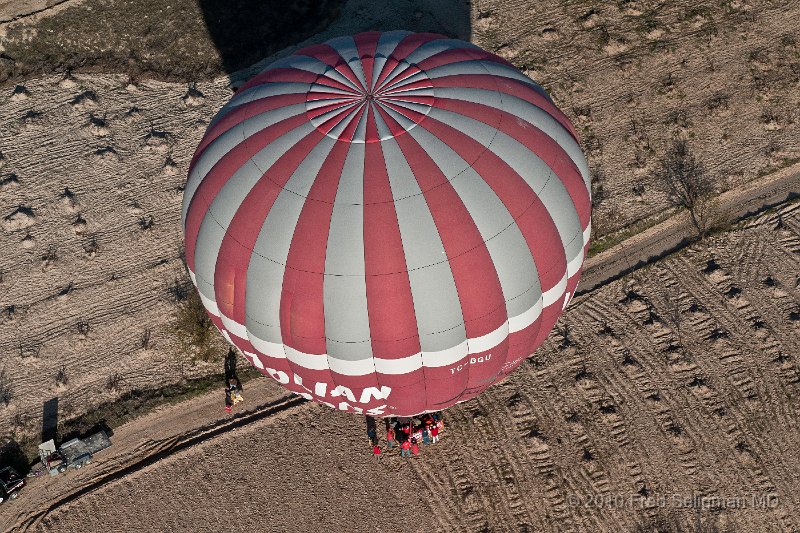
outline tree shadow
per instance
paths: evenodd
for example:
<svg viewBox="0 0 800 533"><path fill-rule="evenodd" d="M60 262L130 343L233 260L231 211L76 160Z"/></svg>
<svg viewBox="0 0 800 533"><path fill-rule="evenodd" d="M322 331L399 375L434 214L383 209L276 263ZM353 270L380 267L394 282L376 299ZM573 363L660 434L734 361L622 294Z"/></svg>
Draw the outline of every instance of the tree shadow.
<svg viewBox="0 0 800 533"><path fill-rule="evenodd" d="M432 32L466 40L471 37L471 0L299 0L292 2L273 0L198 0L209 33L220 55L224 68L229 75L247 68L266 59L267 63L301 46L323 42L334 37L368 31L406 30L417 32Z"/></svg>
<svg viewBox="0 0 800 533"><path fill-rule="evenodd" d="M55 440L57 438L58 420L58 412L59 398L55 397L43 402L42 415L41 442L45 442L51 439Z"/></svg>
<svg viewBox="0 0 800 533"><path fill-rule="evenodd" d="M90 426L72 428L59 435L57 442L61 444L75 438L84 439L100 431L105 432L108 437L112 437L114 433L113 429L108 425L107 421L104 419Z"/></svg>
<svg viewBox="0 0 800 533"><path fill-rule="evenodd" d="M18 442L13 439L9 438L0 440L0 468L10 466L18 473L24 476L29 472L30 466L26 456Z"/></svg>

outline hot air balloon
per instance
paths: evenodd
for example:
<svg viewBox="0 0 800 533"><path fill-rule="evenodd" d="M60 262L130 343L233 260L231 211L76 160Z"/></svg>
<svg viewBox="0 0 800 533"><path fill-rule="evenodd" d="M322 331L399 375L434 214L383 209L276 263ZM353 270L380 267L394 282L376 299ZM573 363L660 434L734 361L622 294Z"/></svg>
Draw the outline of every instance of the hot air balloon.
<svg viewBox="0 0 800 533"><path fill-rule="evenodd" d="M591 209L589 171L573 127L543 89L505 60L466 42L437 35L397 31L361 33L305 48L273 63L243 86L212 120L193 157L183 203L186 261L191 277L214 324L260 371L297 394L338 409L375 416L408 416L442 409L472 398L510 373L542 343L574 293L588 247Z"/></svg>

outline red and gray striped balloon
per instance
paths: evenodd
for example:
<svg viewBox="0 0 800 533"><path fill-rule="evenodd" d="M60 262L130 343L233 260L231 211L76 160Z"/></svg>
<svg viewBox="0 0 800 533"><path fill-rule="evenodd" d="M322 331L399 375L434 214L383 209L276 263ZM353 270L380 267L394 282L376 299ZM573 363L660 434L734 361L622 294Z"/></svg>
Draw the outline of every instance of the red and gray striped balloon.
<svg viewBox="0 0 800 533"><path fill-rule="evenodd" d="M473 397L512 371L542 343L574 292L588 246L591 204L588 170L573 127L542 89L505 60L461 40L399 31L364 33L305 48L270 65L242 88L212 121L193 158L183 204L186 258L192 280L216 326L257 368L298 394L339 409L382 416L410 415L444 408Z"/></svg>

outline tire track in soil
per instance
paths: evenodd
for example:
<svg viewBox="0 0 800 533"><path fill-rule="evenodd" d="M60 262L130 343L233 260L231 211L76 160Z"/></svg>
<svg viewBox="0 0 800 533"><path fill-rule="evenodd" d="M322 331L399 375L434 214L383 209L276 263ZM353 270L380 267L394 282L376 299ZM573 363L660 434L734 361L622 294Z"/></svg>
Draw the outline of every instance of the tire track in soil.
<svg viewBox="0 0 800 533"><path fill-rule="evenodd" d="M630 449L648 449L636 437L636 432L625 434L624 417L616 419L627 410L638 413L637 420L654 418L657 422L656 432L662 433L666 441L672 438L668 430L676 423L670 411L681 411L680 407L673 406L670 395L662 393L660 389L670 390L670 384L663 384L664 368L654 367L653 363L662 359L665 347L674 344L667 330L651 331L657 324L644 327L649 314L648 308L643 305L632 311L624 306L609 307L592 299L576 309L576 323L593 325L579 331L587 336L587 343L598 345L613 359L603 366L609 371L601 375L584 378L584 383L594 381L607 399L596 396L593 402L601 406L608 401L612 407L618 404L616 398L626 398L628 405L621 405L620 410L608 409L601 416L609 422L616 441ZM626 470L632 486L631 495L646 498L653 488L643 472L652 470L653 460L646 453L643 462L628 461ZM697 440L691 433L675 441L681 445L682 463L687 476L694 476L697 466L690 455L697 446ZM608 342L597 343L597 326L602 326L601 333L604 337L611 337ZM645 505L644 513L655 518L656 509L648 509L644 500L638 500ZM626 346L637 346L641 349L633 354ZM585 319L581 318L583 313L589 316Z"/></svg>
<svg viewBox="0 0 800 533"><path fill-rule="evenodd" d="M713 368L712 372L733 378L731 382L742 401L755 398L754 381L741 355L741 351L733 345L734 341L738 345L746 344L747 338L734 333L737 338L727 341L731 331L738 332L743 320L736 320L736 312L739 308L734 307L734 313L729 312L719 287L695 274L690 274L688 278L696 283L687 284L692 288L688 289L696 301L702 301L706 304L702 312L705 316L702 320L692 323L694 333L704 339L705 353L719 354L712 358L697 359L711 365L716 360L720 365ZM687 261L677 270L693 272L699 271L700 267ZM740 379L735 378L741 374L745 376ZM711 289L701 294L702 289ZM715 335L724 335L719 338L714 338Z"/></svg>
<svg viewBox="0 0 800 533"><path fill-rule="evenodd" d="M539 422L547 420L547 415L557 416L561 413L548 413L536 408L537 402L523 392L515 392L505 403L511 416L513 426L524 444L524 455L518 458L518 467L524 475L526 464L532 464L535 473L542 477L547 484L557 477L562 479L559 488L561 494L554 494L551 489L546 493L551 507L562 514L550 517L561 521L562 526L574 530L577 524L599 527L601 523L610 524L615 522L606 515L604 510L596 516L588 514L579 506L569 501L570 496L598 493L603 494L607 484L607 479L602 468L589 472L584 469L573 474L561 467L561 450L550 446L554 438ZM523 502L530 519L536 518L536 510ZM562 445L562 440L555 436L555 446ZM537 525L541 528L547 527L547 523ZM516 448L510 445L512 451ZM584 440L589 441L585 435Z"/></svg>
<svg viewBox="0 0 800 533"><path fill-rule="evenodd" d="M621 366L609 360L611 354L605 351L603 359L609 362L604 365L605 372L599 373L585 370L583 359L575 360L571 365L576 377L576 388L594 412L589 416L594 416L593 424L615 445L615 450L622 456L619 465L621 478L615 483L616 492L613 496L624 495L633 495L648 485L643 475L644 471L640 460L633 453L627 452L638 447L637 439L631 435L622 414L627 408L619 399L638 395L638 387L630 385L630 381L624 382L626 376Z"/></svg>
<svg viewBox="0 0 800 533"><path fill-rule="evenodd" d="M415 477L428 491L430 497L425 500L429 505L429 515L434 517L441 531L452 531L458 529L462 512L458 489L455 481L450 473L449 468L440 470L430 469L424 464L418 465L416 461L409 461L409 467ZM445 452L446 462L458 461L460 458L454 458ZM453 498L447 499L444 494L450 494ZM452 503L456 503L456 510L453 509Z"/></svg>
<svg viewBox="0 0 800 533"><path fill-rule="evenodd" d="M74 333L76 324L85 317L92 317L91 327L115 324L120 316L135 313L143 309L151 308L155 304L167 299L166 287L161 291L148 291L143 295L134 295L119 282L110 287L107 280L96 280L85 285L73 286L69 293L69 298L56 294L22 308L16 308L21 314L32 314L42 318L46 313L36 313L45 309L51 312L60 308L60 316L68 318L57 323L39 319L36 324L26 321L25 340L7 338L4 342L0 342L0 350L11 352L20 346L30 347L46 343L66 334ZM167 260L160 261L155 264L146 266L144 272L139 268L131 268L130 272L125 272L116 279L130 283L142 283L171 270L182 268L176 257L171 263ZM82 308L78 315L71 311L70 300L80 295L84 291L101 291L109 297L104 299L92 298L90 306ZM159 268L167 264L169 268Z"/></svg>
<svg viewBox="0 0 800 533"><path fill-rule="evenodd" d="M539 383L533 388L538 394L534 397L530 396L529 408L535 410L538 405L555 407L559 412L554 414L540 409L538 415L540 420L564 420L568 436L559 437L563 440L572 438L586 445L574 449L570 457L563 457L561 446L549 448L553 455L546 458L548 463L555 462L560 466L557 470L550 470L548 465L548 483L565 487L564 492L574 526L579 528L592 523L598 529L622 530L630 526L624 513L619 513L612 503L619 494L627 494L628 478L632 464L625 461L610 461L611 457L604 452L625 438L603 412L611 395L606 393L589 366L579 352L585 345L581 343L581 326L570 326L569 342L562 336L561 344L557 345L549 341L548 349L558 354L562 364L548 372L548 366L534 372L543 376L544 383ZM546 427L542 429L546 436L556 428ZM608 488L611 483L619 490L613 492ZM579 468L575 467L576 458L580 458ZM592 358L600 357L597 352L592 352ZM564 412L556 406L564 406L568 409ZM589 439L589 432L596 437ZM581 320L569 322L580 324ZM556 474L562 477L557 481ZM549 439L543 445L548 446Z"/></svg>
<svg viewBox="0 0 800 533"><path fill-rule="evenodd" d="M467 450L449 447L444 449L442 462L447 465L446 469L430 471L425 465L417 465L412 461L412 470L428 486L430 477L433 488L438 494L450 493L455 504L455 517L449 512L445 521L449 527L469 531L482 531L489 527L493 515L491 501L483 493L468 466L477 463L482 465L482 461L477 459L476 455L481 447L476 445ZM472 437L471 425L461 405L448 412L446 434L441 438L467 444ZM429 511L434 514L441 512L439 508L431 506Z"/></svg>
<svg viewBox="0 0 800 533"><path fill-rule="evenodd" d="M731 288L733 276L726 274L716 277L716 281L709 280L707 276L695 274L689 278L694 278L698 285L708 290L705 294L697 295L701 289L693 287L696 299L707 303L708 320L694 324L701 336L707 338L710 327L706 327L710 322L712 331L717 330L721 321L725 322L725 331L742 332L741 322L748 320L734 320L748 307L741 302L732 305L723 295ZM724 369L713 369L711 373L729 378L744 404L753 403L761 404L765 402L755 390L756 383L765 383L769 380L762 374L754 376L741 356L741 349L722 348L715 346L709 353L722 353L716 358ZM743 420L733 417L728 428L731 448L736 450L735 457L745 470L751 472L751 478L760 489L766 492L775 491L775 487L766 467L759 457L767 457L770 451L767 447L751 451L745 432L742 428ZM787 427L797 426L782 412L780 426ZM701 268L684 261L686 267L678 270L693 272L699 272ZM738 335L738 345L748 345L748 337ZM791 522L787 516L782 516L781 520L788 529L792 528ZM784 462L779 460L779 468L785 468ZM766 428L757 428L756 433L763 432ZM726 339L718 339L716 343L726 342ZM758 458L749 457L758 453ZM676 263L683 258L675 258ZM771 388L764 386L763 391ZM720 417L727 418L727 413ZM754 419L749 419L751 426ZM736 377L743 374L742 378Z"/></svg>
<svg viewBox="0 0 800 533"><path fill-rule="evenodd" d="M683 465L688 475L693 476L697 470L696 454L698 447L702 448L702 439L699 435L707 430L707 422L701 418L697 420L687 420L683 417L680 438L673 439L679 444L680 450L679 456L683 458ZM674 342L669 331L662 335L663 341L653 331L647 332L641 326L642 320L648 313L644 306L633 313L623 313L623 316L630 316L636 320L625 326L625 331L632 335L644 331L654 339L655 351L648 356L628 363L629 368L644 369L649 366L649 373L661 372L661 369L653 369L650 362L658 360L658 352L664 352L665 344L670 344ZM713 388L701 383L692 388L694 396L704 404L710 413L719 408L721 402ZM657 410L657 417L666 437L669 437L669 429L675 422L669 412L673 410L680 412L698 412L698 409L672 408ZM703 371L698 366L693 364L673 364L673 371L677 371L680 382L687 383ZM664 275L658 277L658 286L674 286L677 282ZM598 314L608 317L608 312L597 313L590 305L584 305L581 310L587 310L597 319ZM646 339L633 339L623 344L647 346ZM657 401L661 404L670 403L670 395L660 394ZM619 381L612 381L615 385L626 384L633 380L623 378ZM624 397L631 398L632 395L621 389L617 392ZM653 389L648 381L644 386ZM627 349L622 349L623 354L627 355ZM656 269L665 273L667 269ZM639 374L638 369L633 375ZM652 329L655 325L647 326Z"/></svg>
<svg viewBox="0 0 800 533"><path fill-rule="evenodd" d="M788 397L797 397L796 376L789 380L780 379L785 374L780 371L777 380L770 379L772 374L769 369L775 366L771 364L781 351L776 349L777 342L769 342L769 333L759 344L755 338L745 335L744 340L750 344L752 354L763 354L765 359L754 366L759 373L754 382L763 403L769 406L773 416L777 417L780 426L787 429L792 428L797 429L797 418L793 402L782 402L770 401L777 391L784 391ZM754 433L756 444L748 443L748 447L740 452L754 455L772 484L772 479L781 479L780 475L770 475L766 472L784 471L793 463L797 461L797 454L787 458L780 448L763 443L757 438L767 429L759 427ZM719 291L729 290L729 286L736 283L746 284L750 282L757 292L764 293L766 288L759 280L743 279L738 275L743 269L738 268L740 264L735 253L732 262L728 259L725 264L735 265L733 271L727 278L717 280L714 284ZM784 316L775 316L771 322L772 328L778 328L786 323L785 313L780 313ZM781 487L781 492L790 497L794 494L792 486ZM787 257L776 249L772 263ZM770 304L775 302L768 298L757 298L753 301ZM791 520L786 515L782 518L785 524L791 524ZM790 334L783 337L791 341L794 337ZM754 316L748 317L751 321L758 316L754 311ZM758 411L759 405L754 405L752 411ZM767 232L764 242L772 236ZM754 269L744 269L744 274ZM733 300L726 293L729 302ZM763 311L763 306L759 306L759 311ZM755 422L761 421L756 417ZM772 250L773 246L766 249Z"/></svg>
<svg viewBox="0 0 800 533"><path fill-rule="evenodd" d="M630 449L637 449L639 444L635 434L629 434L624 427L624 421L616 411L618 402L614 398L645 399L654 395L657 390L650 375L646 374L646 367L638 362L639 353L635 359L627 347L628 343L625 339L621 342L614 338L597 349L612 361L605 366L610 370L597 377L596 383L602 389L601 398L595 400L601 408L608 412L600 414L612 425L612 434L620 445ZM643 495L649 484L645 477L642 463L629 460L625 463L626 474L630 483L630 493ZM596 316L598 311L597 306L591 305L582 307L581 312ZM579 344L592 341L593 331L588 329L579 332L586 336L586 342L579 337ZM601 316L615 318L611 322L618 326L616 318L608 308ZM577 319L578 323L592 323L592 319L582 320L579 312ZM649 411L649 405L639 405L642 411ZM633 405L620 406L625 409L637 409ZM645 463L649 461L649 457L645 457ZM612 412L609 406L614 406Z"/></svg>
<svg viewBox="0 0 800 533"><path fill-rule="evenodd" d="M492 444L491 452L486 459L491 464L494 475L492 482L496 487L501 487L503 495L502 502L507 511L500 514L504 517L512 517L517 525L530 527L533 521L519 487L521 483L527 484L531 481L526 474L526 467L530 468L530 459L533 459L533 472L547 477L552 475L554 465L542 451L547 451L548 447L543 437L535 434L535 417L531 411L528 427L520 427L518 412L508 409L508 403L500 400L501 393L492 396L480 397L477 401L477 409L481 414L475 424L483 441ZM509 425L505 423L510 415L516 433L509 434ZM522 450L515 446L513 441L522 438L523 444ZM565 491L570 488L564 485Z"/></svg>

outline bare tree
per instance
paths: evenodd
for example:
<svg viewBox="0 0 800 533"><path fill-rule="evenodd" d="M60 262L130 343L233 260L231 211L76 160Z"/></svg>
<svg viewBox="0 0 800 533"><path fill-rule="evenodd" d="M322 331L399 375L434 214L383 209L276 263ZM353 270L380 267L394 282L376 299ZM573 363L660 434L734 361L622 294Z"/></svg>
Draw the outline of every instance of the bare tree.
<svg viewBox="0 0 800 533"><path fill-rule="evenodd" d="M704 236L707 230L706 213L709 201L714 191L713 184L702 163L698 162L690 150L685 140L675 140L662 161L656 175L657 180L673 205L680 206L688 210L692 222L700 237Z"/></svg>

